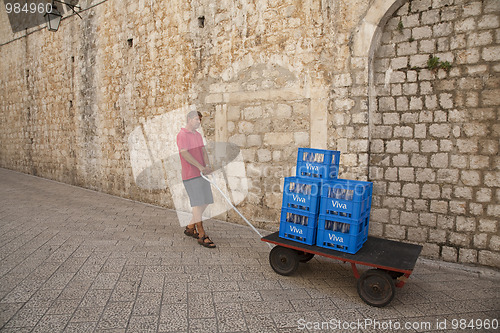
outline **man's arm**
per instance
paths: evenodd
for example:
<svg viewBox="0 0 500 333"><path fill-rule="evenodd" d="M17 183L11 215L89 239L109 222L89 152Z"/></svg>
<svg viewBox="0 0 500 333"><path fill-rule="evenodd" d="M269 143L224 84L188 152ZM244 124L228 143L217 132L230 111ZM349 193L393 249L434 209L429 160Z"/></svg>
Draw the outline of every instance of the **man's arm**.
<svg viewBox="0 0 500 333"><path fill-rule="evenodd" d="M181 150L180 152L183 158L189 163L193 165L201 171L204 169L204 166L199 163L189 152L188 150Z"/></svg>
<svg viewBox="0 0 500 333"><path fill-rule="evenodd" d="M202 148L202 149L204 161L206 167L209 168L211 167L211 165L206 148L205 147L204 145Z"/></svg>
<svg viewBox="0 0 500 333"><path fill-rule="evenodd" d="M213 171L210 166L209 161L208 155L204 147L203 148L203 155L204 161L206 166L201 165L189 152L188 150L181 150L180 152L182 156L187 162L191 164L197 168L204 174L209 174Z"/></svg>

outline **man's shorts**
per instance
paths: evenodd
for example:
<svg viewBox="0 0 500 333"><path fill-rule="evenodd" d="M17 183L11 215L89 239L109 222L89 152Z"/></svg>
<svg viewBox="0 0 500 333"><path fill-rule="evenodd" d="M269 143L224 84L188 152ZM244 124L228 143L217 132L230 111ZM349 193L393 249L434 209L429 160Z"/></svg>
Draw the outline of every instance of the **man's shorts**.
<svg viewBox="0 0 500 333"><path fill-rule="evenodd" d="M213 203L213 197L211 189L210 183L204 179L200 175L200 177L193 178L188 180L184 180L183 183L190 199L190 203L191 207L206 205Z"/></svg>

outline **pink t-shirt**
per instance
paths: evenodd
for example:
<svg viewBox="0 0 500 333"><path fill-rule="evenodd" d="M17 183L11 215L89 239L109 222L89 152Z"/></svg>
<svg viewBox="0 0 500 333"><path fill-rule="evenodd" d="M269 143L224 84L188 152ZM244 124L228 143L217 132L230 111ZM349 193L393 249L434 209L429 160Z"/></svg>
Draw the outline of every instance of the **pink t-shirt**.
<svg viewBox="0 0 500 333"><path fill-rule="evenodd" d="M187 150L201 165L205 166L203 155L203 149L204 145L202 137L200 133L196 131L192 132L184 128L182 128L177 136L177 147L178 145L182 169L182 179L186 180L201 176L199 169L185 160L180 152L183 150Z"/></svg>

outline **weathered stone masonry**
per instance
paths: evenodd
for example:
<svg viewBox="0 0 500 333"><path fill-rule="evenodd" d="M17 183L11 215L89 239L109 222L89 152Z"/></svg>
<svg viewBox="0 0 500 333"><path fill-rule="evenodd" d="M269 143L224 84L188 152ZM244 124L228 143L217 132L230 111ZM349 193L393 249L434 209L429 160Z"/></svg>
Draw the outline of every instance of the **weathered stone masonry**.
<svg viewBox="0 0 500 333"><path fill-rule="evenodd" d="M449 261L500 267L500 173L499 142L500 1L430 0L334 0L277 1L271 0L207 1L107 1L83 13L83 21L76 17L64 19L57 34L35 28L13 34L4 15L0 17L0 111L0 166L163 206L174 207L169 190L140 188L134 181L127 136L150 120L188 105L198 105L205 115L204 131L209 141L229 141L239 146L245 162L250 193L238 207L259 226L274 231L278 225L283 177L293 175L297 148L303 146L341 150L342 177L374 181L375 187L370 234L424 244L424 255ZM220 218L238 221L239 217L230 212ZM99 1L79 1L84 9ZM427 60L433 58L438 67L430 68Z"/></svg>

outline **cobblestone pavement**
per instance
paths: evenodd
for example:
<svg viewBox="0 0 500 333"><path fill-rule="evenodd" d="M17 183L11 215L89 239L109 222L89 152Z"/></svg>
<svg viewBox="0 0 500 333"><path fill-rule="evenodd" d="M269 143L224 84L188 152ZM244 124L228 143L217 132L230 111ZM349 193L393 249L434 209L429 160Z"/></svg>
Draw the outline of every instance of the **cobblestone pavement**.
<svg viewBox="0 0 500 333"><path fill-rule="evenodd" d="M356 282L347 263L316 257L306 264L302 264L294 276L286 277L275 274L268 262L269 248L248 227L213 221L207 223L207 231L218 246L215 250L203 248L193 239L184 236L174 211L151 206L7 170L0 168L0 331L5 332L291 332L299 331L374 332L396 331L405 332L495 332L491 325L498 325L500 305L500 280L496 272L443 264L427 260L419 260L413 273L404 288L398 290L392 303L384 308L371 307L362 302L356 291ZM482 329L470 329L469 324L482 325Z"/></svg>

